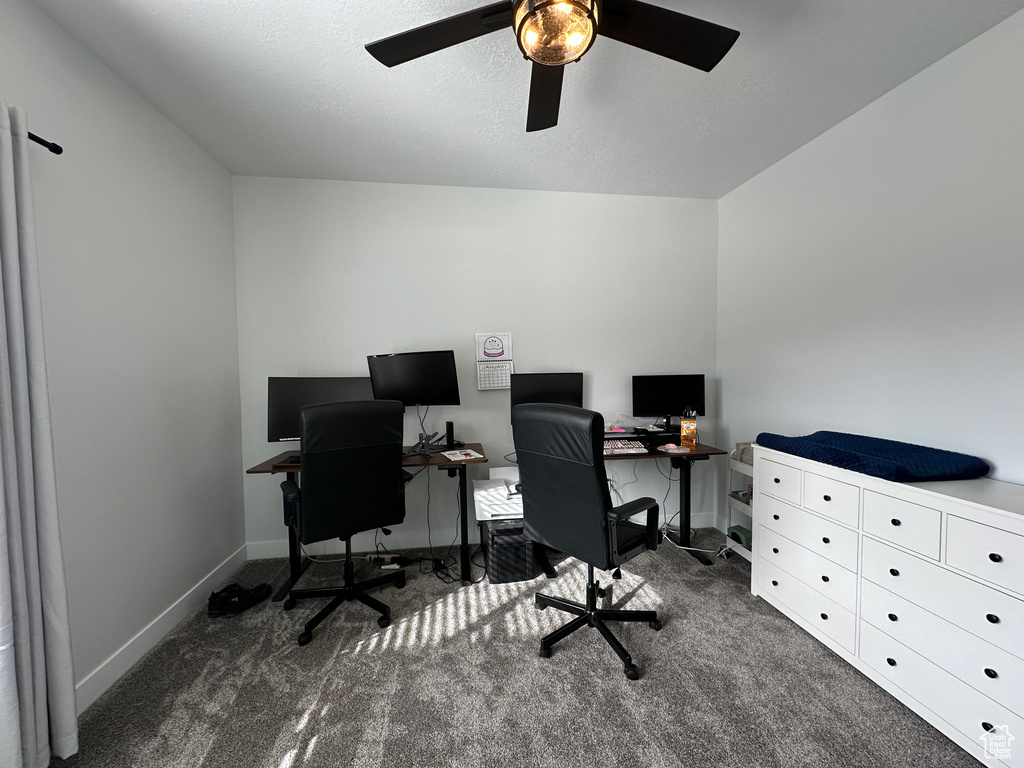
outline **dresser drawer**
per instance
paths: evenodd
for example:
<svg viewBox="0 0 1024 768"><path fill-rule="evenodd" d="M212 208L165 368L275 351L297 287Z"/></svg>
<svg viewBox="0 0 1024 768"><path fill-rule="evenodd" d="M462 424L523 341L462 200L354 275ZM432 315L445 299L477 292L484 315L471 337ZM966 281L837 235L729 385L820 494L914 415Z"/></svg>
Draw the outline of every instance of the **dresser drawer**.
<svg viewBox="0 0 1024 768"><path fill-rule="evenodd" d="M852 572L763 526L759 526L756 538L758 554L765 561L796 577L811 588L852 612L856 610L856 591L857 575Z"/></svg>
<svg viewBox="0 0 1024 768"><path fill-rule="evenodd" d="M938 560L940 552L940 538L941 516L939 511L872 491L864 490L863 531L931 558Z"/></svg>
<svg viewBox="0 0 1024 768"><path fill-rule="evenodd" d="M947 519L946 564L957 568L1020 594L1024 594L1024 537L951 515Z"/></svg>
<svg viewBox="0 0 1024 768"><path fill-rule="evenodd" d="M1016 656L1024 658L1024 602L915 556L865 537L863 542L862 577L892 592Z"/></svg>
<svg viewBox="0 0 1024 768"><path fill-rule="evenodd" d="M851 527L857 527L859 518L860 487L810 472L804 472L803 507L827 516Z"/></svg>
<svg viewBox="0 0 1024 768"><path fill-rule="evenodd" d="M868 623L861 621L860 657L863 662L918 701L974 743L985 744L982 739L987 730L995 726L1004 726L1010 735L1024 732L1024 719L978 692ZM1024 759L1013 760L1012 755L1005 763L1012 766L1023 766ZM1012 751L1024 757L1024 752L1011 747Z"/></svg>
<svg viewBox="0 0 1024 768"><path fill-rule="evenodd" d="M758 478L759 486L762 491L797 505L801 504L801 470L787 465L761 458Z"/></svg>
<svg viewBox="0 0 1024 768"><path fill-rule="evenodd" d="M1024 712L1024 661L973 635L914 604L870 582L864 581L861 594L860 617L993 700L1016 712Z"/></svg>
<svg viewBox="0 0 1024 768"><path fill-rule="evenodd" d="M758 579L761 595L769 594L792 610L797 615L812 625L820 632L833 640L852 653L855 645L856 618L855 614L812 589L795 577L767 562L761 562Z"/></svg>
<svg viewBox="0 0 1024 768"><path fill-rule="evenodd" d="M857 571L857 532L843 527L836 523L759 493L755 503L755 514L762 525L851 571Z"/></svg>

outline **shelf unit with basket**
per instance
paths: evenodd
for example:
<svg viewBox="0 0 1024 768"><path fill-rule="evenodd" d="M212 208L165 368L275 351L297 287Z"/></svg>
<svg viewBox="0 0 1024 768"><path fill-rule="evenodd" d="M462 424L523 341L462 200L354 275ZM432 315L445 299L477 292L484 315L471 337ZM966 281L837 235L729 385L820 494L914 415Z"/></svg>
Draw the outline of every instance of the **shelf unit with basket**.
<svg viewBox="0 0 1024 768"><path fill-rule="evenodd" d="M733 550L749 561L752 559L751 549L753 477L752 451L740 443L730 456L727 474L726 540L718 552L719 556L725 557ZM751 463L742 460L749 459Z"/></svg>

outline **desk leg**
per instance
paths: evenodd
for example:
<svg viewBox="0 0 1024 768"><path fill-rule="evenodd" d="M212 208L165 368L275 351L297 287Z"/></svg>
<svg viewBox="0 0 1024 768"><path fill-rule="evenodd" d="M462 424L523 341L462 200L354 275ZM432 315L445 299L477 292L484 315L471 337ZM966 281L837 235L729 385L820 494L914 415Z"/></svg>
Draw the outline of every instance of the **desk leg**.
<svg viewBox="0 0 1024 768"><path fill-rule="evenodd" d="M691 471L693 463L696 459L684 457L672 457L672 463L680 468L680 490L679 494L680 512L680 528L677 539L671 535L671 531L667 531L668 538L679 547L691 547L690 533L691 529ZM703 553L687 548L688 553L703 564L709 566L713 564Z"/></svg>
<svg viewBox="0 0 1024 768"><path fill-rule="evenodd" d="M470 585L472 581L470 554L470 549L468 541L468 502L467 498L466 465L462 464L458 467L459 484L460 530L460 563L461 581L463 585Z"/></svg>
<svg viewBox="0 0 1024 768"><path fill-rule="evenodd" d="M272 598L272 602L279 602L286 598L288 593L312 562L308 559L303 559L294 529L289 525L289 577Z"/></svg>
<svg viewBox="0 0 1024 768"><path fill-rule="evenodd" d="M301 551L294 527L286 520L288 531L289 553L289 576L284 583L272 597L272 602L279 602L285 599L288 593L311 563L308 559L302 560ZM297 473L288 472L286 475L287 479L293 482L297 482Z"/></svg>

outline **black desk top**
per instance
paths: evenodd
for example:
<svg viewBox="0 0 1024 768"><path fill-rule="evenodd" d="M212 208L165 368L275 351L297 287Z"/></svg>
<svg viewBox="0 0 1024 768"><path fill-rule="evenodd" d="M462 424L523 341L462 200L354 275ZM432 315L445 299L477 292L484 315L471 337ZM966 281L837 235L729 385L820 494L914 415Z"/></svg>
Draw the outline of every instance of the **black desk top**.
<svg viewBox="0 0 1024 768"><path fill-rule="evenodd" d="M438 452L432 456L412 455L403 457L402 466L407 468L437 466L442 467L484 463L488 462L481 443L467 443L462 448L480 454L480 458L470 458L453 460ZM288 460L299 455L299 450L290 450L281 453L257 465L246 470L246 474L267 474L295 472L301 471L299 464Z"/></svg>

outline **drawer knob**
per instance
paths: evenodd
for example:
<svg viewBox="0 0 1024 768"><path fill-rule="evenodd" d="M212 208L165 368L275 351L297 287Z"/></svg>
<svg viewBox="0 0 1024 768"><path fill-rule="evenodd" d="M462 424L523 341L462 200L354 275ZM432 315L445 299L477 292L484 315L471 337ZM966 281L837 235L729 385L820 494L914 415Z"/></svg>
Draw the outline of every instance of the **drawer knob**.
<svg viewBox="0 0 1024 768"><path fill-rule="evenodd" d="M828 582L830 581L829 577L826 575L822 575L821 578L822 581L827 583Z"/></svg>
<svg viewBox="0 0 1024 768"><path fill-rule="evenodd" d="M780 518L781 517L777 514L773 514L773 519L775 520L779 520Z"/></svg>
<svg viewBox="0 0 1024 768"><path fill-rule="evenodd" d="M772 586L778 587L778 581L776 580L772 580Z"/></svg>
<svg viewBox="0 0 1024 768"><path fill-rule="evenodd" d="M889 613L888 615L888 619L893 622L895 622L899 619L897 615L893 613Z"/></svg>
<svg viewBox="0 0 1024 768"><path fill-rule="evenodd" d="M774 554L778 554L779 553L779 549L773 547L772 551Z"/></svg>
<svg viewBox="0 0 1024 768"><path fill-rule="evenodd" d="M829 544L830 542L830 541L829 537L823 537L822 540L824 544Z"/></svg>
<svg viewBox="0 0 1024 768"><path fill-rule="evenodd" d="M897 568L892 568L888 571L892 576L897 577L899 576L899 572Z"/></svg>
<svg viewBox="0 0 1024 768"><path fill-rule="evenodd" d="M1001 555L997 553L990 553L988 557L992 562L997 563L1001 562L1003 559Z"/></svg>
<svg viewBox="0 0 1024 768"><path fill-rule="evenodd" d="M825 613L821 613L820 615L823 620L828 620L828 615Z"/></svg>
<svg viewBox="0 0 1024 768"><path fill-rule="evenodd" d="M776 484L780 484L781 482L780 478L777 478L777 477L773 479L773 482Z"/></svg>
<svg viewBox="0 0 1024 768"><path fill-rule="evenodd" d="M991 623L996 624L1000 623L1000 619L997 615L991 614L987 614L986 619Z"/></svg>
<svg viewBox="0 0 1024 768"><path fill-rule="evenodd" d="M989 668L985 668L984 672L986 676L992 679L996 679L998 676L997 672L993 669Z"/></svg>
<svg viewBox="0 0 1024 768"><path fill-rule="evenodd" d="M830 502L831 500L831 496L826 494L826 495L823 496L823 500L826 502Z"/></svg>
<svg viewBox="0 0 1024 768"><path fill-rule="evenodd" d="M887 657L886 661L889 666L895 667L897 664L896 660L891 657Z"/></svg>
<svg viewBox="0 0 1024 768"><path fill-rule="evenodd" d="M901 521L897 518L893 518L892 520L891 518L891 524L896 527L900 526L901 525Z"/></svg>

